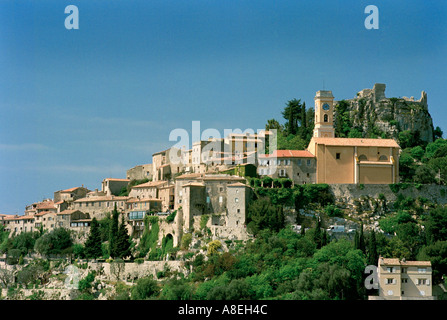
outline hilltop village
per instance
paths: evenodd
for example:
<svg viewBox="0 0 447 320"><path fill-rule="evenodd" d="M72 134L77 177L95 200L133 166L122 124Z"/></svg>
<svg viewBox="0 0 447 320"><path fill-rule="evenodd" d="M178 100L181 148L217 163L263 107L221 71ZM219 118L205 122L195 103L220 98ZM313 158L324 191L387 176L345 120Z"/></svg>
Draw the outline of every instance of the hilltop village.
<svg viewBox="0 0 447 320"><path fill-rule="evenodd" d="M142 233L144 216L150 213L165 217L176 211L176 223L169 226L160 237L173 236L174 246L178 245L182 235L199 226L201 215L211 215L210 225L213 235L223 238L247 239L245 223L247 208L253 196L253 192L246 178L255 176L288 179L293 184L391 184L399 181L399 146L394 139L342 138L335 137L334 122L334 97L331 91L317 91L315 98L315 125L312 138L306 150L275 150L270 153L261 153L273 132L267 130L257 133L233 133L222 139L210 139L206 141L196 141L189 150L172 148L152 154L152 163L136 166L126 171L126 178L105 178L101 183L101 189L90 190L83 186L75 187L54 192L54 198L27 205L23 216L2 215L0 220L11 234L42 229L50 230L59 227L77 230L89 227L92 218L101 219L115 207L124 214L128 229L133 238L139 238ZM171 162L173 152L183 161Z"/></svg>
<svg viewBox="0 0 447 320"><path fill-rule="evenodd" d="M205 231L209 240L203 250L228 250L230 243L254 240L253 232L261 229L263 220L252 216L259 210L274 212L267 227L279 231L288 223L297 234L304 235L306 230L313 228L319 233L321 227L325 232L315 247L320 249L327 238L326 232L335 237L339 232L352 238L367 229L380 233L388 233L377 220L384 217L389 201L402 203L402 195L397 195L398 188L405 189L405 184L400 184L401 170L408 170L407 163L403 169L399 167L402 149L395 136L397 127L415 131L425 127L419 138L433 143L433 127L420 119L414 123L418 128L409 126L407 117L414 117L415 111L428 114L426 93L422 92L420 101L404 97L398 101L385 98L385 85L376 84L373 89L363 89L352 102L335 101L331 90L316 91L311 133L308 145L302 149L275 149L277 132L271 128L255 133L232 133L221 139L214 138L193 142L191 149L170 148L153 154L151 163L138 165L127 170L124 178L103 178L100 189L90 190L83 185L55 191L53 199L46 199L26 206L24 215L0 215L0 224L10 237L33 231L50 232L59 228L70 230L75 236L77 243L85 243L93 222L109 218L112 212L117 212L131 240L137 245L150 240L160 247L169 242L172 248L201 247L200 242L195 237ZM385 123L376 119L373 129L356 125L349 135L337 136L341 118L349 107L360 108L365 117L376 108L378 114L385 114L385 106L392 102L394 117ZM407 294L432 298L431 275L431 261L406 261L393 257L385 259L373 256L371 264L382 264L382 273L391 268L417 268L427 270L427 290L408 290ZM423 191L428 200L421 201L421 208L431 200L444 206L447 202L445 186L432 185L434 180L429 182ZM278 206L272 211L270 202L253 205L256 201L272 195L268 190L279 190L283 187L296 193L274 193ZM361 137L353 130L375 131L378 126L390 133L372 138ZM381 292L382 296L403 297L404 289L400 295L385 285ZM156 251L153 246L145 251L139 259L150 257ZM408 114L396 109L399 102L413 110ZM359 121L358 109L350 111L355 121ZM151 234L147 233L156 226L158 232ZM165 261L169 260L169 253L163 252ZM275 220L285 220L275 226ZM344 216L339 208L346 208ZM407 256L416 258L410 251ZM312 202L319 203L318 210ZM325 222L320 216L325 213Z"/></svg>

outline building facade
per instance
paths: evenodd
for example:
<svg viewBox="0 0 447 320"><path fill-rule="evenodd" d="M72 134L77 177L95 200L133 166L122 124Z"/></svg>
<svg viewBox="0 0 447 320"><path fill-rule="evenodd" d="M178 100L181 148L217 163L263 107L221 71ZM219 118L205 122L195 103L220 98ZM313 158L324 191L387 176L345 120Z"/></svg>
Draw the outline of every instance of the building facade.
<svg viewBox="0 0 447 320"><path fill-rule="evenodd" d="M389 184L399 182L399 156L400 148L394 139L343 138L338 138L334 137L334 108L332 91L318 91L315 100L315 108L316 120L313 136L308 146L307 150L315 156L316 160L316 183L341 184Z"/></svg>
<svg viewBox="0 0 447 320"><path fill-rule="evenodd" d="M287 178L292 180L294 184L302 184L315 183L316 179L316 159L313 154L306 150L276 150L271 154L264 154L259 156L258 174L261 176L268 176L274 179L277 178Z"/></svg>
<svg viewBox="0 0 447 320"><path fill-rule="evenodd" d="M432 293L432 269L430 261L408 261L396 259L395 258L391 259L380 257L378 263L379 297L370 296L369 299L392 300L431 300L435 299Z"/></svg>

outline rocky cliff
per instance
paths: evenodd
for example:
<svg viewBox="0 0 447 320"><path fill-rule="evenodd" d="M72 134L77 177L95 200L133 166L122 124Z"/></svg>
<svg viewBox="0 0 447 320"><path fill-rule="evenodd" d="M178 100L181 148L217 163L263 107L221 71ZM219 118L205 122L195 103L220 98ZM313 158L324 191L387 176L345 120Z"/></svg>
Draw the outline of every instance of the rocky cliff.
<svg viewBox="0 0 447 320"><path fill-rule="evenodd" d="M427 96L426 92L422 91L421 96L419 100L415 100L414 97L388 98L385 95L386 84L376 83L372 89L365 89L358 92L355 98L345 100L344 111L349 113L350 125L363 135L363 137L369 137L373 134L379 137L393 138L398 140L399 132L409 130L413 133L419 132L421 140L428 143L433 141L433 121L428 111ZM337 108L335 115L337 119Z"/></svg>

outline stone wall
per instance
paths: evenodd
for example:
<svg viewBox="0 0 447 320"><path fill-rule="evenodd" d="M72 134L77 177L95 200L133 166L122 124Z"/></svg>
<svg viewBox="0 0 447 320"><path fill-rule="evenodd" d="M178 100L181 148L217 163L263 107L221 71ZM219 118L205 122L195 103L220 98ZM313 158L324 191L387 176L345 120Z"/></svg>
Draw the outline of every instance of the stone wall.
<svg viewBox="0 0 447 320"><path fill-rule="evenodd" d="M396 184L401 186L398 192L393 192L388 184L367 184L363 185L349 184L332 184L330 186L331 190L338 201L352 204L353 200L361 198L363 196L367 196L378 199L379 194L383 194L388 201L395 201L399 193L406 197L410 196L411 198L423 197L434 203L441 204L447 204L447 186L437 185L421 185L417 188L416 185Z"/></svg>

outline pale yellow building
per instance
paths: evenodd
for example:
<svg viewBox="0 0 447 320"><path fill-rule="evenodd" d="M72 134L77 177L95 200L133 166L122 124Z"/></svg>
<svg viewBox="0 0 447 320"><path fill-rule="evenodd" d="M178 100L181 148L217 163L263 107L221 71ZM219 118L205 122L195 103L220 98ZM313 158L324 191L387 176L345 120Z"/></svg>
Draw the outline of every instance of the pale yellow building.
<svg viewBox="0 0 447 320"><path fill-rule="evenodd" d="M315 122L314 133L307 150L315 156L317 161L315 183L342 184L387 184L399 182L399 167L398 163L400 147L394 139L387 139L349 138L336 138L334 132L334 105L332 91L318 91L315 98Z"/></svg>
<svg viewBox="0 0 447 320"><path fill-rule="evenodd" d="M389 259L380 257L378 263L378 268L379 296L369 296L370 300L376 299L383 300L431 300L435 299L432 293L432 267L430 261L410 261L400 260L396 258Z"/></svg>

